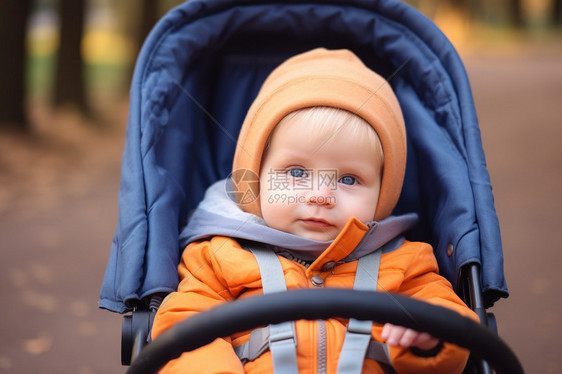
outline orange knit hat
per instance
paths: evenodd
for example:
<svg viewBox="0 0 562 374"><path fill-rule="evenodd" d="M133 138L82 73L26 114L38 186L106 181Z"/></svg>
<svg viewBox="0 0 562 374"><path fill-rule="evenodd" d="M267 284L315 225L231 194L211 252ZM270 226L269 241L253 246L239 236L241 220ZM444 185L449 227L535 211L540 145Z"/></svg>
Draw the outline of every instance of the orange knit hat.
<svg viewBox="0 0 562 374"><path fill-rule="evenodd" d="M248 112L241 129L233 162L233 171L242 170L249 170L259 176L264 147L271 133L277 124L288 114L299 109L318 106L325 106L343 109L358 115L372 126L380 138L384 155L383 173L378 205L375 214L374 220L381 220L389 216L398 200L402 187L406 162L406 134L403 117L398 101L386 80L368 68L351 52L347 50L330 51L320 48L290 58L275 69L267 78ZM244 203L238 202L242 210L261 217L259 194L256 199Z"/></svg>

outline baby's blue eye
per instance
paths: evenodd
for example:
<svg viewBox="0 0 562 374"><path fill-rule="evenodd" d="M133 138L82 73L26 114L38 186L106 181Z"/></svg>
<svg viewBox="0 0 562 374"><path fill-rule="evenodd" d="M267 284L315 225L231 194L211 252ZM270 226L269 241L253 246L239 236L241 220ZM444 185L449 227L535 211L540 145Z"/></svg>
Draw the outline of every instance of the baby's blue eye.
<svg viewBox="0 0 562 374"><path fill-rule="evenodd" d="M345 176L340 179L340 182L346 185L353 185L357 183L357 179L351 176Z"/></svg>
<svg viewBox="0 0 562 374"><path fill-rule="evenodd" d="M308 177L308 173L305 169L299 168L293 168L289 170L289 173L292 177L297 178L304 178Z"/></svg>

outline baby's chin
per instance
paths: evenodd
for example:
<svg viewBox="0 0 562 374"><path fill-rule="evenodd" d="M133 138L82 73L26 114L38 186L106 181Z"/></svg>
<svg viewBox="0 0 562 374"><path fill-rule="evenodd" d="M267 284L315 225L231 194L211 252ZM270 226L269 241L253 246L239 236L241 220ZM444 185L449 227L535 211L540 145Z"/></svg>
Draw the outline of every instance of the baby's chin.
<svg viewBox="0 0 562 374"><path fill-rule="evenodd" d="M283 226L269 225L269 227L306 239L323 242L327 242L333 240L338 236L340 229L334 226L326 227L302 227L305 226L301 222L297 222L290 225Z"/></svg>
<svg viewBox="0 0 562 374"><path fill-rule="evenodd" d="M333 240L337 237L337 233L326 232L308 231L301 231L297 233L293 233L294 235L307 239L311 240L324 242L327 241L331 241Z"/></svg>

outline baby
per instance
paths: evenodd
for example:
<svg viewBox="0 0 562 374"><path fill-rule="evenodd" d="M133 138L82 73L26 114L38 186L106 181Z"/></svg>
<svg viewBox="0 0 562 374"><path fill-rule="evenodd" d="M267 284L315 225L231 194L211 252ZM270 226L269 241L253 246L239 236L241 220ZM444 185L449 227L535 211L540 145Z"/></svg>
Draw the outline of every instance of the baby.
<svg viewBox="0 0 562 374"><path fill-rule="evenodd" d="M403 117L397 100L388 84L350 52L318 49L290 58L271 73L248 112L240 133L233 165L232 180L218 182L210 187L181 236L188 241L178 268L181 281L177 292L170 294L162 304L154 321L153 337L189 316L230 300L289 289L321 287L358 288L400 293L449 308L475 319L474 313L457 297L448 281L439 275L432 249L428 244L407 241L401 234L415 223L415 215L389 217L400 195L406 163L406 137ZM162 372L203 373L257 373L280 372L320 373L409 373L461 373L469 353L451 344L441 342L428 334L389 324L382 326L371 322L334 318L324 321L300 321L270 326L218 339L169 363Z"/></svg>

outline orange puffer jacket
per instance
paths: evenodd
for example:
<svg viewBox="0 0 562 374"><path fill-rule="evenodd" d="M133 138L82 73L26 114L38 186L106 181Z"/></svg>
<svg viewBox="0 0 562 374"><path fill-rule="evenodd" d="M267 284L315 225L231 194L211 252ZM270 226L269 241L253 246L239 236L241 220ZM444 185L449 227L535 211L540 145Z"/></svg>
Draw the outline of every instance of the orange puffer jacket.
<svg viewBox="0 0 562 374"><path fill-rule="evenodd" d="M254 255L241 247L237 241L226 237L217 236L208 240L191 243L185 250L178 268L181 281L176 292L169 295L162 304L155 318L152 334L153 339L176 323L194 314L230 300L262 294L260 271ZM379 272L378 291L399 293L446 307L477 320L476 316L455 294L449 282L438 274L438 267L430 245L423 243L405 241L397 250L382 254ZM358 261L340 263L358 244L369 228L352 217L342 232L321 256L316 259L308 268L296 262L280 256L287 288L314 288L310 278L319 275L324 279L324 287L353 287ZM207 346L185 353L162 369L161 373L273 373L271 354L269 350L255 360L242 365L233 348L248 341L250 335L248 330L224 339L219 338ZM297 321L295 325L297 338L297 356L299 373L317 373L317 367L325 367L325 373L335 373L346 330L347 320L335 319L324 321ZM407 348L390 347L389 352L392 363L397 373L461 373L469 356L467 351L446 342L440 352L432 357L420 357ZM384 373L376 360L366 359L363 368L363 373ZM382 326L374 323L372 331L372 339L382 342L381 336ZM323 265L332 261L339 264L327 272L322 271Z"/></svg>

